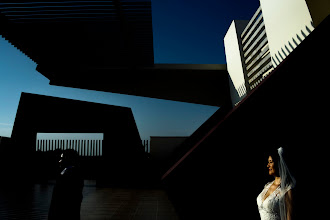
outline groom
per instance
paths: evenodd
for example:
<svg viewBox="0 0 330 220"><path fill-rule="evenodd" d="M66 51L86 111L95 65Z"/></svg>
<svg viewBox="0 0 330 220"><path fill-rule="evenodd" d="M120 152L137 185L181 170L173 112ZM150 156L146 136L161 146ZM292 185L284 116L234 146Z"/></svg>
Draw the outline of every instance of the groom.
<svg viewBox="0 0 330 220"><path fill-rule="evenodd" d="M52 220L55 219L61 219L80 220L80 210L82 199L83 198L82 193L84 182L78 164L79 155L75 150L69 149L64 151L61 155L61 159L59 162L61 168L57 178L56 183L54 187L53 192L51 203L49 211L48 219Z"/></svg>

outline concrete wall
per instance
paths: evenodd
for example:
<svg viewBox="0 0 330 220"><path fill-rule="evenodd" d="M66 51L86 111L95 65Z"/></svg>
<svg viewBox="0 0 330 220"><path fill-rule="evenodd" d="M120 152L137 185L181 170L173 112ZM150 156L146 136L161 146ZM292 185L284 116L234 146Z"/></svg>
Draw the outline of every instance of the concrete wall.
<svg viewBox="0 0 330 220"><path fill-rule="evenodd" d="M287 57L289 53L301 43L301 41L305 39L314 28L312 25L312 18L311 16L305 0L275 0L277 1L269 0L260 0L260 4L262 9L263 17L269 45L270 52L272 57L273 65L275 67Z"/></svg>
<svg viewBox="0 0 330 220"><path fill-rule="evenodd" d="M239 102L246 94L245 81L243 69L242 55L241 49L240 35L248 22L248 20L244 20L242 21L238 20L234 20L231 24L224 38L225 53L226 55L227 69L234 86L239 96L238 98L234 91L231 91L231 96L233 105Z"/></svg>

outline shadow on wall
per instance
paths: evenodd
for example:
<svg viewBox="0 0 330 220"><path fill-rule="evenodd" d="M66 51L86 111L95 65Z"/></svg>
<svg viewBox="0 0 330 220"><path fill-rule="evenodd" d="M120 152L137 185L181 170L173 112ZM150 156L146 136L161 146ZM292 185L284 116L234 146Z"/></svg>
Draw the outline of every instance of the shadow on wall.
<svg viewBox="0 0 330 220"><path fill-rule="evenodd" d="M277 66L303 41L314 29L313 23L311 23L311 27L305 26L306 30L301 30L301 33L297 34L295 35L296 39L293 36L292 38L292 42L288 41L289 48L285 43L284 45L281 49L281 51L277 51L277 54L275 52L275 58L276 58L275 60L273 56L272 59L276 66ZM297 38L299 40L296 40ZM284 46L285 50L283 48ZM278 53L279 56L277 56ZM312 31L311 29L312 27ZM301 34L301 37L300 35ZM290 48L292 49L289 49Z"/></svg>
<svg viewBox="0 0 330 220"><path fill-rule="evenodd" d="M163 184L182 219L211 219L215 216L233 215L234 219L258 219L259 217L256 201L258 195L269 180L267 169L267 157L264 153L271 147L284 147L288 165L297 182L295 191L296 219L320 219L327 214L325 204L305 202L308 201L321 201L325 195L310 189L310 180L315 181L321 180L324 175L324 170L319 168L327 167L327 150L324 143L328 143L328 136L326 128L329 120L328 110L324 104L327 99L327 81L324 74L328 69L328 62L329 56L325 56L319 51L330 51L327 32L329 28L330 18L326 18L272 73L235 108L217 122L219 123L212 127L198 146L163 179Z"/></svg>

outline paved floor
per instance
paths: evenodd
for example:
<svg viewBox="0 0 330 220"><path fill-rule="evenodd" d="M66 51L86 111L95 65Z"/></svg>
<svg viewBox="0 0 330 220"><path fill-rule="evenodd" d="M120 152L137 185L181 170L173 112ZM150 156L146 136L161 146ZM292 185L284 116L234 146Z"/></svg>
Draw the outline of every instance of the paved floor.
<svg viewBox="0 0 330 220"><path fill-rule="evenodd" d="M165 192L159 189L152 189L148 190L142 189L103 188L95 188L95 183L91 181L85 181L85 185L83 193L84 197L81 208L81 219L109 219L114 220L118 219L131 220L177 220L179 219L174 209ZM48 184L36 184L32 186L19 188L3 187L0 190L0 219L47 219L51 196L54 185L52 183Z"/></svg>

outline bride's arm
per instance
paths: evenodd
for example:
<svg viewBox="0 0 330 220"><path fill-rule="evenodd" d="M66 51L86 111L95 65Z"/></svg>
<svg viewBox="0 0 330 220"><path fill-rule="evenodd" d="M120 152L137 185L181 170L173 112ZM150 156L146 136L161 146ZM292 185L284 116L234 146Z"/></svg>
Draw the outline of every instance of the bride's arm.
<svg viewBox="0 0 330 220"><path fill-rule="evenodd" d="M292 199L292 192L290 189L285 195L285 201L287 216L287 220L292 220L293 209L292 204L293 200Z"/></svg>

